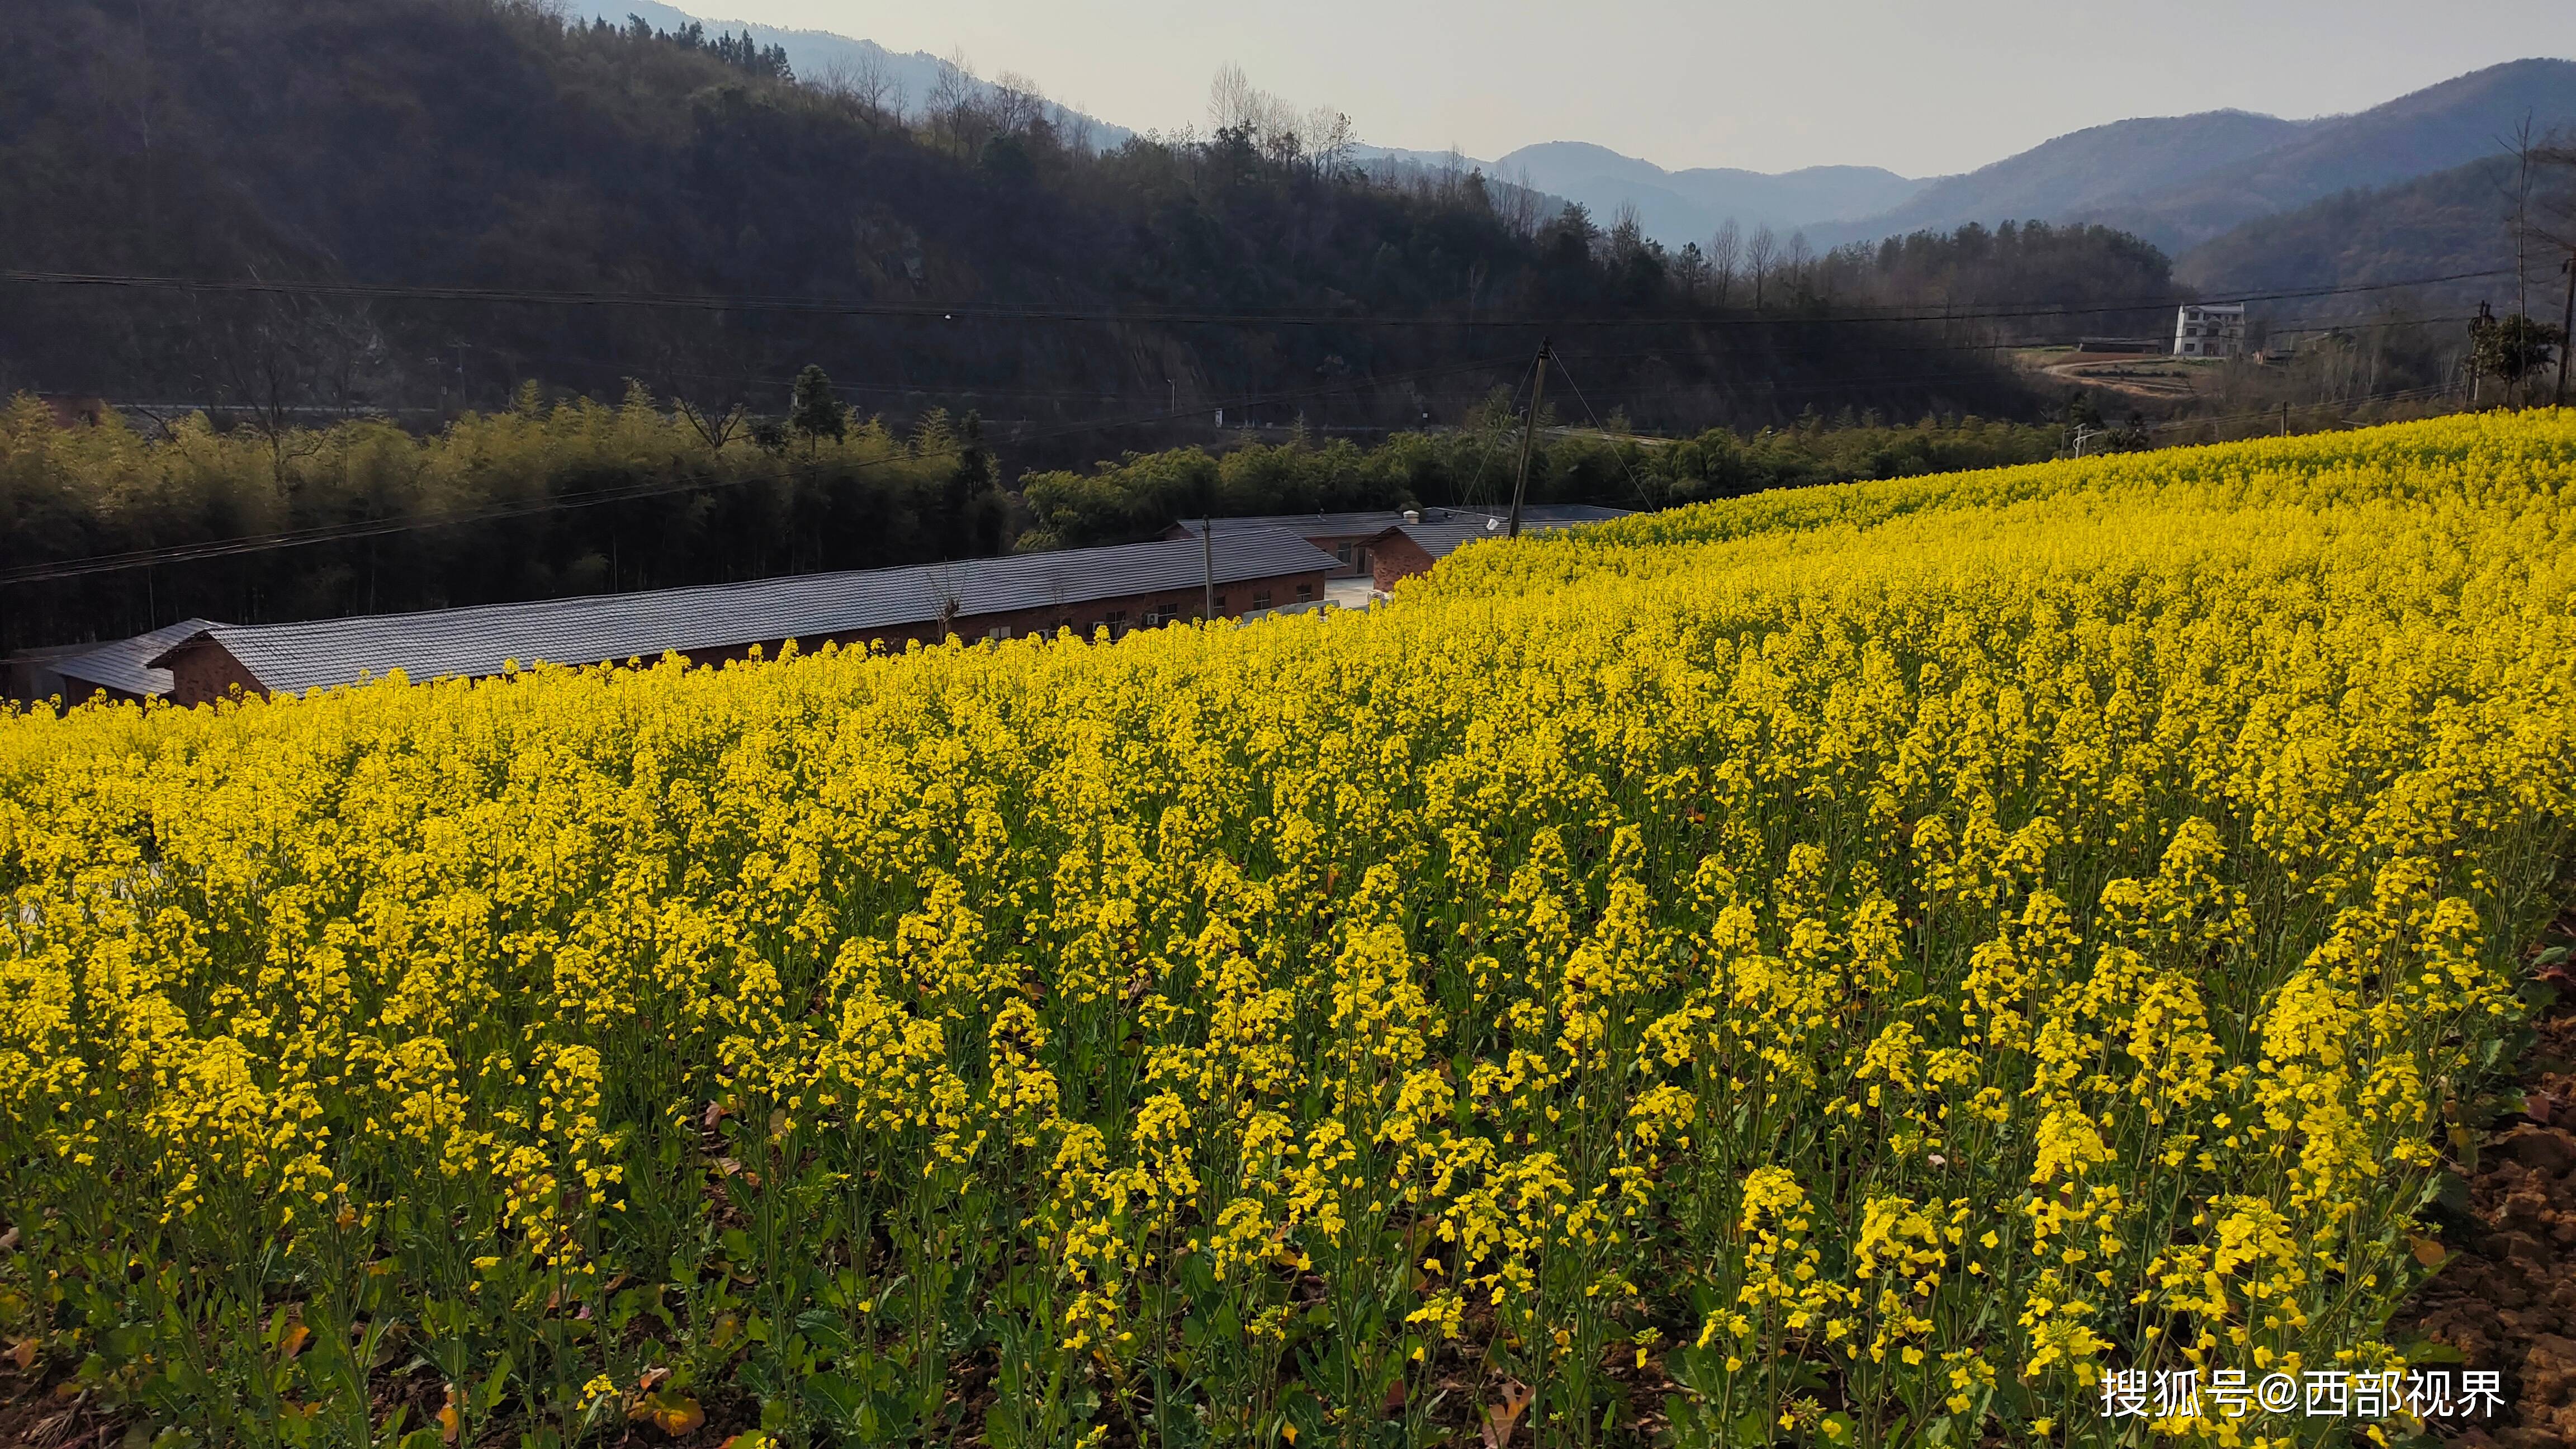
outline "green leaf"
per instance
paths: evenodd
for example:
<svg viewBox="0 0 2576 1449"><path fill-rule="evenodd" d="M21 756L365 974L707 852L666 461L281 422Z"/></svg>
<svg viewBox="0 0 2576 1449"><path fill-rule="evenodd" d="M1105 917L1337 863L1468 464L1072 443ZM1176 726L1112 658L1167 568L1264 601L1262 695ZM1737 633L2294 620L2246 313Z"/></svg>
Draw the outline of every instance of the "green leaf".
<svg viewBox="0 0 2576 1449"><path fill-rule="evenodd" d="M843 1432L857 1432L860 1407L866 1402L867 1394L859 1385L837 1375L823 1374L806 1380L801 1389L809 1410L832 1427Z"/></svg>

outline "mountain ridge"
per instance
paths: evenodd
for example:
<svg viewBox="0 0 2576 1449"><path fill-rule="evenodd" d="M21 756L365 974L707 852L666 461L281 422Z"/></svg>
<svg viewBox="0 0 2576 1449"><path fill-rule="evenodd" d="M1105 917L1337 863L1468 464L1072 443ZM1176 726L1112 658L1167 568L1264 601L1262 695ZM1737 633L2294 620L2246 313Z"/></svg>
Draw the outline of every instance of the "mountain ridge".
<svg viewBox="0 0 2576 1449"><path fill-rule="evenodd" d="M559 6L565 18L621 25L632 16L659 30L675 32L694 22L712 33L742 33L761 45L781 47L798 76L816 84L846 83L871 64L893 89L892 100L905 110L916 110L935 90L949 61L922 51L898 52L865 38L812 29L780 27L742 20L704 17L657 0L579 0ZM1093 150L1112 149L1137 133L1061 100L1048 101L1055 124ZM998 90L996 83L967 71L963 77L968 94L981 98Z"/></svg>
<svg viewBox="0 0 2576 1449"><path fill-rule="evenodd" d="M1773 173L1724 166L1674 169L1585 140L1531 142L1487 161L1457 151L1361 144L1351 155L1394 176L1459 167L1582 205L1605 227L1632 207L1644 235L1671 248L1707 240L1730 218L1747 234L1765 225L1781 236L1803 231L1814 250L1925 231L2026 220L2105 225L2130 232L2177 256L2261 217L2283 214L2344 193L2394 187L2495 154L2497 136L2523 114L2541 124L2576 123L2576 60L2530 56L2474 70L2354 112L2301 120L2230 107L2176 116L2131 117L2070 131L1964 173L1913 179L1874 165L1826 164ZM631 12L666 30L696 22L784 48L801 76L824 81L873 65L910 105L921 102L949 63L924 53L899 54L864 39L695 16L659 0L579 0L565 12L620 23ZM1053 101L1067 129L1093 150L1112 149L1138 132ZM994 83L972 80L979 95Z"/></svg>
<svg viewBox="0 0 2576 1449"><path fill-rule="evenodd" d="M2239 225L2359 188L2385 188L2497 155L2516 122L2528 117L2539 132L2576 123L2576 61L2528 57L2473 71L2348 115L2321 119L2282 147L2206 171L2191 181L2146 199L2147 212L2135 219L2155 231L2141 232L2173 252L2215 238ZM2117 211L2090 219L2121 226L2127 222Z"/></svg>
<svg viewBox="0 0 2576 1449"><path fill-rule="evenodd" d="M1882 168L1850 165L1815 166L1775 173L1723 167L1696 167L1675 171L1586 141L1549 141L1518 148L1496 159L1497 175L1527 176L1532 186L1582 202L1605 223L1622 203L1637 205L1642 230L1669 245L1706 240L1721 222L1733 216L1745 230L1767 225L1784 232L1856 206L1895 204L1927 183Z"/></svg>
<svg viewBox="0 0 2576 1449"><path fill-rule="evenodd" d="M1867 240L1919 230L1947 230L1971 221L1991 226L2007 220L2085 220L2087 215L2278 147L2308 124L2242 110L2222 110L2175 117L2131 118L2069 132L1975 170L1933 181L1900 208L1830 222L1816 229L1824 245Z"/></svg>

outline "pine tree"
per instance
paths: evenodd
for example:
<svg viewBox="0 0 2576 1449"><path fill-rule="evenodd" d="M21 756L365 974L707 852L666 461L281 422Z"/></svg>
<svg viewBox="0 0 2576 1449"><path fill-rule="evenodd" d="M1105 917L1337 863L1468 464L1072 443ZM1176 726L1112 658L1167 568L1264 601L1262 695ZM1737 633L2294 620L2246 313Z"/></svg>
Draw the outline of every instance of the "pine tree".
<svg viewBox="0 0 2576 1449"><path fill-rule="evenodd" d="M789 426L808 440L810 457L818 448L820 440L827 436L838 442L846 436L847 417L833 393L830 378L818 364L808 364L795 380Z"/></svg>

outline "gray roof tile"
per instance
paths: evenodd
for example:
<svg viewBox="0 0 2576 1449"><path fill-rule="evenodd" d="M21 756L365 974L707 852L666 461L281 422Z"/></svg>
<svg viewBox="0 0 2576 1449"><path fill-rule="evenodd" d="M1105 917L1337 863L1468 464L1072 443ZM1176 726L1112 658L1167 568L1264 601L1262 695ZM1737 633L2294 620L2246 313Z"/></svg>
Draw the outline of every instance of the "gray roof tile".
<svg viewBox="0 0 2576 1449"><path fill-rule="evenodd" d="M753 582L252 627L216 626L203 630L269 690L297 692L383 676L398 668L414 679L499 674L507 661L581 664L690 651L898 629L948 616L957 620L1200 586L1203 578L1202 544L1192 539L968 560L947 564L797 576ZM1338 561L1291 532L1220 532L1215 541L1215 582L1223 584L1335 569Z"/></svg>
<svg viewBox="0 0 2576 1449"><path fill-rule="evenodd" d="M153 667L151 662L172 647L209 630L224 627L202 619L190 619L52 663L49 667L64 677L71 691L85 695L91 685L138 695L165 696L173 686L169 670Z"/></svg>

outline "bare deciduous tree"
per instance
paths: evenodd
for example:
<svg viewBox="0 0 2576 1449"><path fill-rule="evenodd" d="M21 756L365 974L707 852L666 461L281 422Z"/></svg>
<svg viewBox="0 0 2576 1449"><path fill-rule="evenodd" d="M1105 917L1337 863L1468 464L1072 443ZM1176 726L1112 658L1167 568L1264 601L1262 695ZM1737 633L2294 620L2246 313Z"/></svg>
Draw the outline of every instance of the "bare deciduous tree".
<svg viewBox="0 0 2576 1449"><path fill-rule="evenodd" d="M1745 249L1745 274L1753 289L1753 304L1758 310L1762 304L1765 285L1772 275L1779 258L1779 244L1772 230L1765 224L1758 227Z"/></svg>
<svg viewBox="0 0 2576 1449"><path fill-rule="evenodd" d="M960 150L968 149L976 123L975 111L976 77L971 61L961 46L940 62L935 79L925 103L925 119L933 136Z"/></svg>
<svg viewBox="0 0 2576 1449"><path fill-rule="evenodd" d="M1324 179L1339 174L1358 139L1354 123L1346 113L1331 107L1319 107L1309 111L1303 125L1307 158L1316 175Z"/></svg>
<svg viewBox="0 0 2576 1449"><path fill-rule="evenodd" d="M1006 70L997 76L987 103L988 115L996 130L1006 134L1023 134L1033 130L1046 115L1048 107L1042 88L1037 81L1019 72Z"/></svg>
<svg viewBox="0 0 2576 1449"><path fill-rule="evenodd" d="M867 120L879 125L900 124L904 107L903 90L875 52L864 52L857 65L845 68L841 90Z"/></svg>
<svg viewBox="0 0 2576 1449"><path fill-rule="evenodd" d="M1505 225L1516 235L1526 240L1536 235L1543 209L1542 196L1525 168L1516 168L1511 176L1502 179L1503 189L1499 214Z"/></svg>
<svg viewBox="0 0 2576 1449"><path fill-rule="evenodd" d="M1722 306L1729 301L1740 263L1743 245L1740 225L1731 215L1722 222L1713 234L1708 252L1711 285L1715 301Z"/></svg>
<svg viewBox="0 0 2576 1449"><path fill-rule="evenodd" d="M1258 127L1261 93L1252 87L1245 73L1239 65L1228 63L1218 70L1211 82L1208 110L1211 128L1216 131Z"/></svg>

